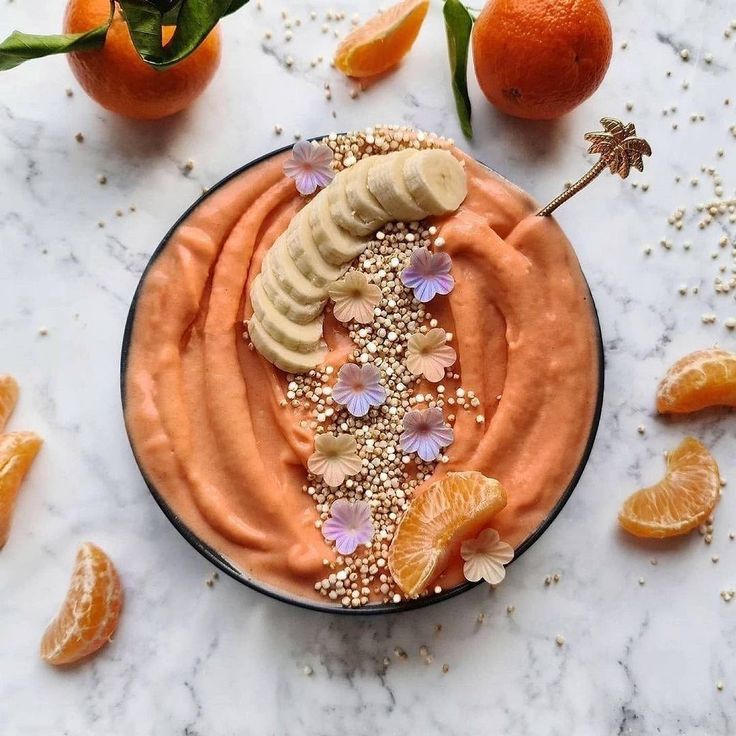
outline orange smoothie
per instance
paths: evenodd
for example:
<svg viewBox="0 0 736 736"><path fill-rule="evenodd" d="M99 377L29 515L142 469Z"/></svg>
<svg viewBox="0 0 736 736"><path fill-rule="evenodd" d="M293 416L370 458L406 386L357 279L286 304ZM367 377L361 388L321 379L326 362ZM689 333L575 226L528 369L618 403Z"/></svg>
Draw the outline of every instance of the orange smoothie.
<svg viewBox="0 0 736 736"><path fill-rule="evenodd" d="M319 519L312 498L304 492L307 460L313 451L313 433L302 425L303 413L284 402L288 378L243 341L243 318L250 316L249 288L268 250L305 202L282 170L285 153L256 164L207 195L178 226L147 270L138 293L124 379L126 425L138 462L150 482L185 525L255 583L308 600L330 603L314 589L335 554L314 523ZM539 527L564 494L583 457L594 420L600 388L599 340L589 293L571 245L553 218L535 217L536 205L527 194L458 151L451 152L464 161L469 194L456 213L434 220L452 262L455 290L431 303L431 314L453 337L462 384L473 388L481 403L474 412L458 412L448 462L436 465L435 478L451 470L475 470L499 480L507 490L508 504L492 523L504 540L517 547ZM326 317L327 363L340 366L352 347L345 327ZM446 590L464 581L459 555L436 582Z"/></svg>

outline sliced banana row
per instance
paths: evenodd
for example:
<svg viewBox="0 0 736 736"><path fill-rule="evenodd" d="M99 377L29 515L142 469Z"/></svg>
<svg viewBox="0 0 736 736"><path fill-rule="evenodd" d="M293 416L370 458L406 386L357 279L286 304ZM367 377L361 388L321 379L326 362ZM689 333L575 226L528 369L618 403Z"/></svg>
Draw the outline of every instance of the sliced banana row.
<svg viewBox="0 0 736 736"><path fill-rule="evenodd" d="M328 351L323 336L323 312L330 285L342 277L354 259L362 253L368 243L368 236L390 221L419 221L430 215L442 215L457 209L468 193L463 165L448 151L437 149L405 149L392 153L364 158L336 175L332 183L311 200L294 218L285 232L276 240L264 259L261 271L251 285L250 298L254 313L247 322L250 340L261 355L283 371L294 373L307 371L322 363Z"/></svg>

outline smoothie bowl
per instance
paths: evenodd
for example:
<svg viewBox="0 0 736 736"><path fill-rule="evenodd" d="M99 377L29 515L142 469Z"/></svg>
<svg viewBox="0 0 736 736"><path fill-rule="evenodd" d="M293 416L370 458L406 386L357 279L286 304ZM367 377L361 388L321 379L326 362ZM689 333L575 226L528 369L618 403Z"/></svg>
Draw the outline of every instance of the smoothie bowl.
<svg viewBox="0 0 736 736"><path fill-rule="evenodd" d="M121 383L126 426L137 462L154 497L179 531L209 560L240 581L277 599L329 612L376 613L419 607L465 591L481 578L498 583L505 563L528 548L551 522L573 490L588 457L599 420L603 380L600 332L593 301L570 243L552 218L538 216L530 196L441 138L405 128L388 127L323 138L275 152L233 173L201 198L175 225L153 255L133 300L124 337Z"/></svg>

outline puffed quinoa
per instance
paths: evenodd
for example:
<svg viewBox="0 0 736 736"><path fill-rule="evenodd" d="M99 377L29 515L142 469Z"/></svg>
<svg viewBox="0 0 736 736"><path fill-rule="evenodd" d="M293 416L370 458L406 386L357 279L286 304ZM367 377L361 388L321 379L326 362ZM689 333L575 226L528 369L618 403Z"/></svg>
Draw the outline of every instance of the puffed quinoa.
<svg viewBox="0 0 736 736"><path fill-rule="evenodd" d="M375 536L369 546L360 546L351 557L339 557L327 568L334 570L314 586L320 594L347 607L367 605L373 596L385 603L398 603L405 599L387 570L388 551L399 521L411 502L415 489L432 476L437 462L450 462L447 454L429 463L403 453L399 447L405 412L416 405L444 407L446 391L464 397L467 391L462 387L439 385L435 394L415 391L420 380L408 371L404 357L409 336L440 324L401 282L400 273L407 266L412 252L418 248L442 248L445 243L437 234L437 228L421 222L387 224L373 236L352 267L381 289L382 297L370 324L347 323L346 328L355 348L347 359L360 364L373 363L379 370L387 398L383 405L371 408L365 417L355 418L342 406L334 403L331 395L336 373L334 366L323 366L304 374L288 376L286 398L297 414L298 421L318 434L325 432L347 432L355 438L362 463L362 469L337 488L328 487L320 477L309 475L304 489L315 503L319 527L328 519L331 506L336 499L365 500L370 503ZM338 171L353 165L363 157L405 148L434 148L449 145L447 140L403 126L381 126L354 133L329 135L321 141L334 152L333 168ZM473 391L468 391L467 407L482 405ZM460 374L448 372L448 380L459 382Z"/></svg>

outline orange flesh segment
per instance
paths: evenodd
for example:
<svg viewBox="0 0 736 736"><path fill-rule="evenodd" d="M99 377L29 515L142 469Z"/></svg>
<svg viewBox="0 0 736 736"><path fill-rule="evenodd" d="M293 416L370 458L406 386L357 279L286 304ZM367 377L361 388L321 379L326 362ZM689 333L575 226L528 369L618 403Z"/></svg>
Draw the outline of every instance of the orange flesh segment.
<svg viewBox="0 0 736 736"><path fill-rule="evenodd" d="M656 402L657 411L661 414L670 413L687 413L714 406L725 406L736 407L736 354L719 348L713 348L694 352L681 358L669 369L659 385Z"/></svg>
<svg viewBox="0 0 736 736"><path fill-rule="evenodd" d="M665 477L656 485L639 490L630 496L623 505L619 514L619 521L622 527L636 536L652 538L661 538L685 534L702 524L713 511L719 499L720 491L720 478L717 464L706 448L696 438L688 437L667 457L667 471Z"/></svg>
<svg viewBox="0 0 736 736"><path fill-rule="evenodd" d="M389 569L398 586L410 597L418 596L445 568L453 552L457 552L462 542L476 535L507 502L505 490L499 482L475 471L451 472L430 486L413 500L399 524L388 554Z"/></svg>
<svg viewBox="0 0 736 736"><path fill-rule="evenodd" d="M354 77L367 77L379 74L398 64L411 48L418 34L427 12L429 5L428 0L405 0L372 18L347 36L339 46L335 58L335 66L347 75Z"/></svg>
<svg viewBox="0 0 736 736"><path fill-rule="evenodd" d="M118 625L123 596L120 580L113 563L103 550L91 543L84 543L78 551L69 589L60 611L47 628L42 638L40 650L41 657L50 664L60 665L73 663L97 651L111 639Z"/></svg>
<svg viewBox="0 0 736 736"><path fill-rule="evenodd" d="M8 420L14 409L19 395L19 387L15 379L9 375L0 375L0 433L4 430Z"/></svg>
<svg viewBox="0 0 736 736"><path fill-rule="evenodd" d="M0 435L0 549L4 546L8 538L16 499L22 482L42 444L42 439L33 432L12 432Z"/></svg>

